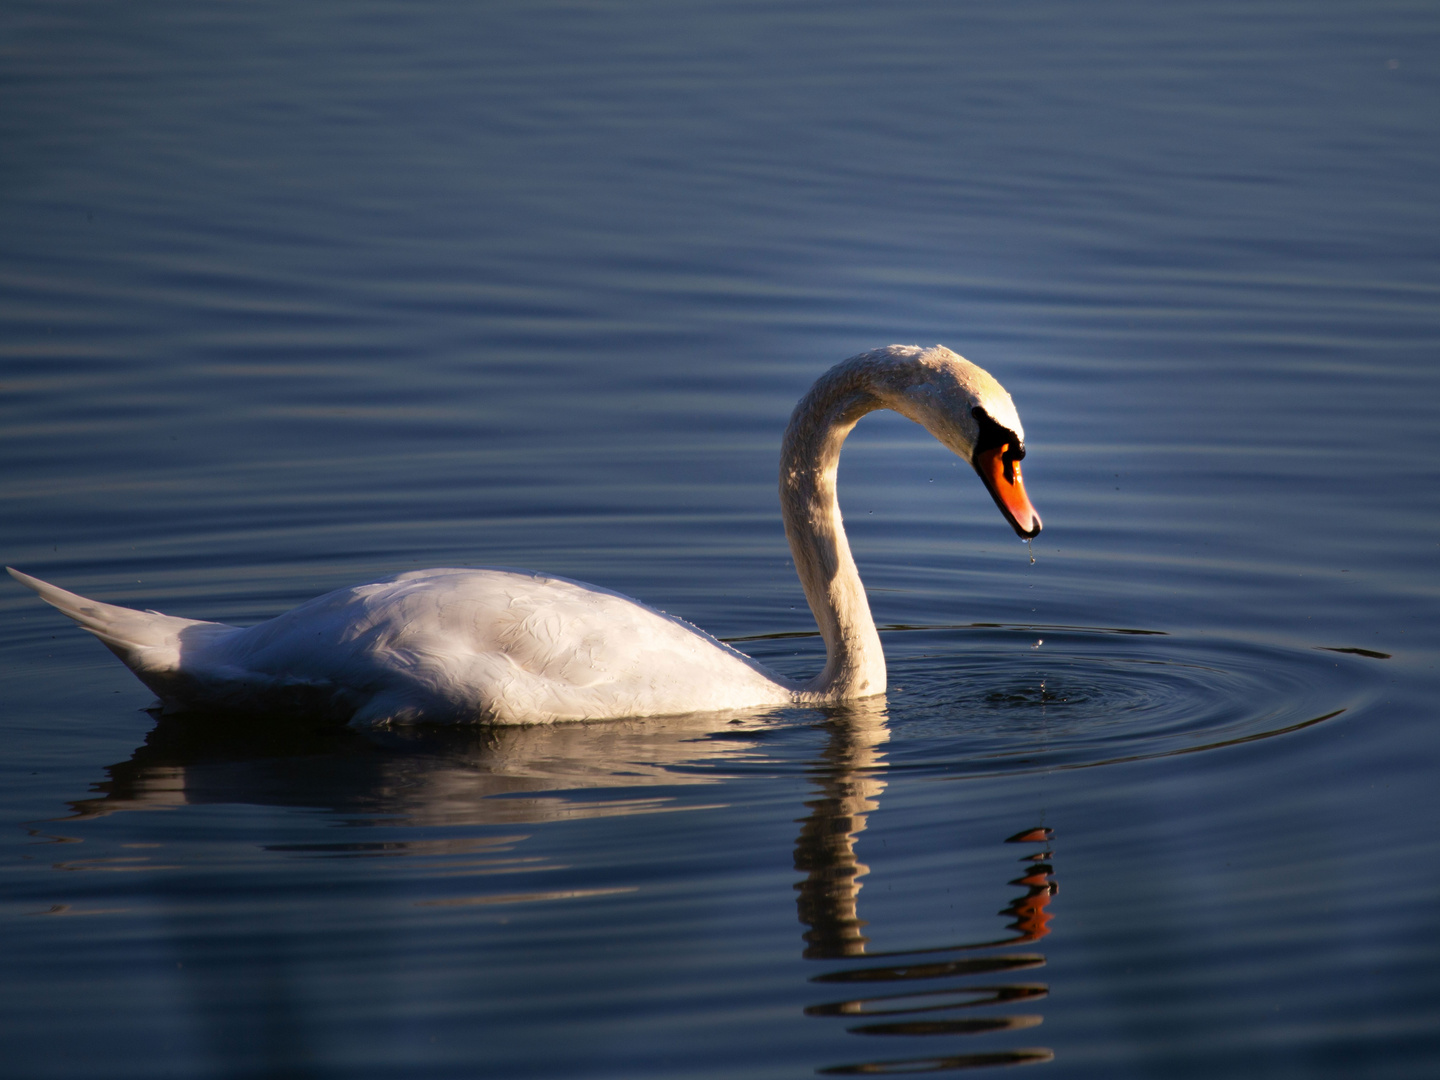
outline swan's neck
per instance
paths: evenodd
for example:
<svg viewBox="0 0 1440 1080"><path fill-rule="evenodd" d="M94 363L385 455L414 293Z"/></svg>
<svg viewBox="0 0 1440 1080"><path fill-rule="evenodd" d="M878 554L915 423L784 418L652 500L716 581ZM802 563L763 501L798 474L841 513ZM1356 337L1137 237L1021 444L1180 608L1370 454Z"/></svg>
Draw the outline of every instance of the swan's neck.
<svg viewBox="0 0 1440 1080"><path fill-rule="evenodd" d="M885 659L859 574L845 534L835 486L842 443L860 418L872 410L893 405L891 388L878 382L873 368L843 364L824 375L795 408L783 441L780 472L780 498L787 537L800 581L826 645L827 658L824 670L801 689L806 699L835 700L883 693L887 684Z"/></svg>

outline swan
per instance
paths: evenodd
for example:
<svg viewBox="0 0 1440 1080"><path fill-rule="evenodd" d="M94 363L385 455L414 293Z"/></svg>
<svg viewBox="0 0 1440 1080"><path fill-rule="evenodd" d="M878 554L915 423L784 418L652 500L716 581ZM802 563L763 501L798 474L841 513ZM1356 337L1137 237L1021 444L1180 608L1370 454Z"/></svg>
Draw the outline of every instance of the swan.
<svg viewBox="0 0 1440 1080"><path fill-rule="evenodd" d="M568 579L509 568L443 568L409 572L330 593L247 629L119 607L84 598L7 567L16 579L103 641L157 697L166 712L198 709L301 712L362 728L421 722L529 724L831 703L885 692L886 660L844 531L835 488L841 444L861 417L875 409L890 408L926 428L941 444L972 464L1010 525L1027 540L1042 528L1023 486L1020 461L1025 455L1023 428L1010 396L990 374L944 347L892 346L856 355L823 373L796 406L782 441L779 492L786 534L800 581L827 648L824 669L806 683L786 678L684 621L607 589Z"/></svg>

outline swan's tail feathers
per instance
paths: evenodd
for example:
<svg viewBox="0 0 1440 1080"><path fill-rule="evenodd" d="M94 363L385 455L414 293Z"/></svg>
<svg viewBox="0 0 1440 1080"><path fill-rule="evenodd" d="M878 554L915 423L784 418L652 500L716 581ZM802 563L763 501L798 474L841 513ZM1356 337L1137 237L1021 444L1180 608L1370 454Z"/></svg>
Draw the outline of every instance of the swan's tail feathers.
<svg viewBox="0 0 1440 1080"><path fill-rule="evenodd" d="M113 652L148 686L160 693L159 686L181 671L182 649L187 652L235 629L224 624L179 618L152 611L141 611L95 601L67 591L6 566L12 577L38 594L41 598L97 637Z"/></svg>

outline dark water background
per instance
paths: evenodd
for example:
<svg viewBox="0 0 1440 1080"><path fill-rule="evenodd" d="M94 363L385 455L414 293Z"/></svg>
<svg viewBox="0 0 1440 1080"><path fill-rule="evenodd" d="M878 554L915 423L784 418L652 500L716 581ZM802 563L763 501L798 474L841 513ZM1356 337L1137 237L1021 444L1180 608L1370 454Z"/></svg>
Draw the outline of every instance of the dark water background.
<svg viewBox="0 0 1440 1080"><path fill-rule="evenodd" d="M1028 429L1027 481L1047 525L1030 561L969 471L903 419L871 416L847 446L840 497L892 667L888 699L850 710L383 736L155 722L147 693L95 642L13 584L0 589L0 1056L14 1077L800 1077L1033 1063L1048 1076L1434 1076L1440 1067L1437 649L1440 542L1440 11L1431 3L428 3L10 3L0 16L0 557L97 598L201 618L254 622L330 588L421 565L522 565L596 582L681 614L796 675L819 663L775 507L777 438L794 399L834 360L889 342L945 343L989 369L1012 391Z"/></svg>

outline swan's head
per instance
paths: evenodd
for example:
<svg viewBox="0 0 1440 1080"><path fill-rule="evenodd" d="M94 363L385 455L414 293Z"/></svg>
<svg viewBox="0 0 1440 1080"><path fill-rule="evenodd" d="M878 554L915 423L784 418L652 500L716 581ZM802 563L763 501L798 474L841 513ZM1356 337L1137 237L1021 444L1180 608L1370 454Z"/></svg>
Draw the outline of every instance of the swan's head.
<svg viewBox="0 0 1440 1080"><path fill-rule="evenodd" d="M1029 539L1040 533L1043 524L1024 490L1020 462L1025 457L1024 430L1010 395L988 372L940 345L924 350L911 346L893 346L881 352L903 362L906 376L897 388L899 400L886 403L923 426L954 453L971 463L1002 513L1019 536Z"/></svg>

